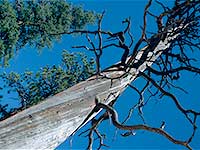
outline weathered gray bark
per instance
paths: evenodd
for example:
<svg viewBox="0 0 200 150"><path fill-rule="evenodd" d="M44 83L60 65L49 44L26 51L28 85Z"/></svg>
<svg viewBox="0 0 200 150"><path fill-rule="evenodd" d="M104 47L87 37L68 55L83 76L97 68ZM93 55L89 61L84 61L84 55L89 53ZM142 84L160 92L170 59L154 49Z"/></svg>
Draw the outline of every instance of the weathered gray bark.
<svg viewBox="0 0 200 150"><path fill-rule="evenodd" d="M5 120L0 122L0 148L5 149L54 149L60 144L76 130L87 116L91 112L95 105L95 98L97 98L103 103L108 104L113 100L121 93L125 90L129 83L135 80L138 73L144 71L147 65L151 66L154 61L159 57L164 50L170 46L170 40L176 38L178 34L172 36L168 36L156 46L153 52L149 52L147 60L137 69L132 68L128 74L128 75L111 81L110 79L104 78L98 78L98 79L94 76L85 81L78 84L58 94L47 99L41 103L25 110ZM108 77L117 77L125 73L122 71L108 71L102 73ZM145 50L147 50L147 47L144 47L136 56L137 60L139 60ZM112 70L116 68L110 68L107 70Z"/></svg>

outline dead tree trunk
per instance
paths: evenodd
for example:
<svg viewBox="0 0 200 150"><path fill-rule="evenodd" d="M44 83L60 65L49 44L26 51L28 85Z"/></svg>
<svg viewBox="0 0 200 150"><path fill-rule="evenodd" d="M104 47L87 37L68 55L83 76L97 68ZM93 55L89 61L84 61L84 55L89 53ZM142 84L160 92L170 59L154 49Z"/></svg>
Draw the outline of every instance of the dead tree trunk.
<svg viewBox="0 0 200 150"><path fill-rule="evenodd" d="M174 39L178 36L180 32L182 27L180 27L173 29L174 33L168 32L164 39L158 39L158 44L152 49L154 50L149 51L149 46L145 47L138 52L132 64L137 63L144 55L147 51L146 58L142 62L137 68L130 68L128 72L124 76L125 71L120 71L115 67L111 67L101 73L103 76L96 77L96 75L83 82L80 83L68 89L49 98L37 105L27 109L7 119L0 122L0 148L7 149L54 149L73 133L81 124L87 116L92 110L95 106L95 99L98 98L101 103L108 104L112 101L123 92L130 83L135 80L139 72L143 72L147 66L151 66L154 61L161 55L163 51L170 47L170 41ZM97 113L93 115L94 117Z"/></svg>

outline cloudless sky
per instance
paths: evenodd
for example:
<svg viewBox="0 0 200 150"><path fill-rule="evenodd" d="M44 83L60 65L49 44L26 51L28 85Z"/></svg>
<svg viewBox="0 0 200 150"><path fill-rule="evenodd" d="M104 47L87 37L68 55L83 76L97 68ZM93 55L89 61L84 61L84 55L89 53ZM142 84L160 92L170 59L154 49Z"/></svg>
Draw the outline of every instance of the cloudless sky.
<svg viewBox="0 0 200 150"><path fill-rule="evenodd" d="M86 1L72 1L78 4L82 3L85 9L94 10L99 13L106 9L106 14L103 20L102 25L104 29L113 31L113 32L121 30L124 27L121 22L126 18L130 16L132 21L132 25L131 29L134 36L136 42L140 36L141 31L139 27L143 25L142 24L143 11L147 1L141 0L125 0L127 1L114 0L106 1L108 0L95 1L90 0ZM158 97L153 98L144 109L144 114L146 122L151 125L156 127L160 126L163 119L166 123L166 127L165 129L175 137L179 139L183 139L190 134L191 127L180 112L176 110L174 103L169 98L164 98L160 101ZM125 138L119 135L124 132L119 131L116 137L113 139L116 130L109 121L99 127L101 132L107 134L107 137L104 143L110 146L109 149L177 149L182 149L183 147L174 144L169 141L161 136L153 133L147 132L140 132L136 131L136 135ZM184 106L191 106L199 111L200 111L199 93L198 86L200 82L199 76L190 75L186 74L187 75L181 77L181 80L177 83L188 90L190 94L186 95L176 89L171 91L176 94L178 98L186 102ZM129 108L135 104L138 96L132 89L128 89L119 97L119 102L116 106L116 108L119 112L119 117L121 121L124 119L128 112ZM104 55L101 60L103 67L109 66L120 59L122 52L120 49L111 48L104 51ZM58 148L59 150L66 149L82 149L87 147L88 142L85 137L79 137L75 136L73 139L73 144L70 148L69 140L65 142ZM200 136L200 132L198 130L196 137L192 143L193 148L200 149L200 142L198 141ZM148 31L155 31L155 24L153 18L148 18ZM136 112L132 119L127 123L133 124L142 123L140 118ZM150 9L156 14L163 9L154 3ZM143 83L142 79L135 81L135 85L141 88ZM168 5L172 7L173 1L164 1ZM88 127L82 129L79 133ZM197 125L200 125L199 121Z"/></svg>
<svg viewBox="0 0 200 150"><path fill-rule="evenodd" d="M123 1L117 0L90 0L84 1L72 0L73 4L83 4L84 8L89 10L93 10L100 13L106 9L106 13L102 23L102 28L114 32L123 30L125 26L121 22L130 15L132 23L131 31L132 31L135 41L140 37L143 13L144 8L147 2L146 0L127 0ZM35 71L46 65L60 64L61 60L61 53L64 48L70 51L74 51L70 46L84 44L81 38L75 37L65 36L60 43L54 43L54 47L50 50L46 48L40 53L33 48L27 47L21 50L11 61L10 67L5 69L1 69L0 72L4 71L9 72L11 71L22 72L28 69ZM184 140L190 133L191 127L180 112L176 110L174 103L170 99L166 98L159 100L157 96L148 103L148 105L143 109L146 122L155 127L159 127L162 121L166 120L166 126L165 130L172 134L173 136ZM111 147L107 149L183 149L183 147L176 145L159 135L144 131L136 131L136 135L125 138L119 135L123 131L118 131L117 136L113 139L116 130L108 120L102 125L100 126L100 130L107 135L104 143ZM181 80L177 83L190 91L188 95L186 95L181 92L176 90L172 90L177 96L177 97L183 101L184 106L190 105L200 111L199 93L198 86L200 82L199 76L189 75L181 76ZM119 97L119 102L116 106L116 108L119 112L119 118L121 122L127 114L130 107L136 103L138 96L133 90L128 89ZM105 50L101 60L102 68L104 68L115 63L120 60L121 55L123 51L115 48L111 48ZM68 140L66 141L57 148L58 150L75 149L86 149L88 140L84 137L79 137L75 135L73 138L73 144L71 148ZM198 141L200 137L200 132L198 131L192 143L193 148L200 149L200 142ZM136 112L133 117L128 123L132 124L143 123ZM155 30L153 17L148 21L149 31ZM162 8L154 3L150 9L158 13ZM141 78L134 83L141 88L144 82ZM170 7L173 3L173 1L166 1ZM85 50L80 50L91 56L93 54L88 54ZM81 132L89 126L87 124L86 128L82 129ZM200 127L200 120L198 120L198 124ZM98 142L94 144L97 146ZM11 100L10 103L14 104ZM106 149L104 146L102 149Z"/></svg>

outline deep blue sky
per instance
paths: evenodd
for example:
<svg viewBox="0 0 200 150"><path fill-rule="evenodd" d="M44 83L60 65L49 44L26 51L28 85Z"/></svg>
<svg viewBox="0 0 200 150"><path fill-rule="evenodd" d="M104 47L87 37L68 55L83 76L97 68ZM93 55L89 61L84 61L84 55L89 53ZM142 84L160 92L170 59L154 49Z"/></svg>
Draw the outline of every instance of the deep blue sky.
<svg viewBox="0 0 200 150"><path fill-rule="evenodd" d="M92 1L94 0L83 1L73 0L73 4L83 4L85 9L94 10L99 13L106 9L106 14L103 21L102 26L105 30L109 30L114 32L120 30L124 27L121 23L121 21L130 16L132 21L132 26L131 30L134 36L135 42L139 38L141 31L139 26L141 26L144 7L147 1L141 0L129 0L123 1L115 0L105 1L107 0ZM46 65L60 64L61 53L63 49L74 51L69 46L77 45L81 45L81 39L77 37L72 38L68 36L63 38L60 43L55 43L53 49L49 50L47 49L43 49L40 55L35 49L27 47L21 50L11 61L10 67L4 70L8 72L13 71L22 72L28 69L35 71ZM156 97L149 102L149 103L144 109L145 120L152 126L159 127L162 120L166 120L166 130L177 138L182 139L187 135L191 129L188 123L184 121L184 117L176 109L174 104L171 100L166 98L161 100ZM112 140L115 133L115 128L107 120L99 129L107 134L107 139L105 140L105 144L109 145L111 149L161 149L180 149L184 148L173 144L161 136L147 132L137 132L135 136L131 136L127 138L121 137L120 134L125 132L119 131L115 140ZM182 79L178 83L189 90L190 94L186 95L178 91L171 91L176 93L179 99L182 99L186 107L189 104L200 111L200 107L198 88L200 81L199 77L186 75L180 78ZM119 99L120 103L116 105L116 109L119 110L119 116L121 121L125 117L129 108L134 105L138 97L138 95L130 89L127 89ZM122 51L118 49L113 48L111 49L106 49L101 60L103 68L107 67L112 64L120 60ZM83 149L87 147L87 139L83 137L79 137L75 136L73 139L73 144L72 149ZM200 137L200 132L197 132L196 137L191 145L196 149L200 148L200 143L197 138ZM57 148L59 150L70 149L69 141L67 141ZM135 124L142 123L136 112L133 119L129 123ZM154 21L151 17L151 20L148 20L149 30L155 29L153 22ZM151 9L156 13L162 8L155 4ZM143 81L139 80L134 83L141 88ZM173 4L173 1L168 1L169 6ZM83 49L82 52L87 52ZM10 103L14 103L11 100Z"/></svg>
<svg viewBox="0 0 200 150"><path fill-rule="evenodd" d="M132 20L132 27L131 29L136 42L139 37L141 32L140 27L142 23L143 10L147 1L131 0L124 1L114 0L108 1L104 0L102 1L75 1L76 3L80 3L84 4L84 7L99 12L106 10L106 14L103 23L103 28L113 31L118 31L123 28L121 21L130 16ZM165 98L159 101L158 97L154 97L144 109L144 115L147 122L152 126L159 127L163 119L166 121L166 127L165 129L175 137L179 139L184 139L184 137L188 135L191 130L189 124L185 121L183 116L176 108L172 100ZM104 143L109 145L111 149L165 149L180 149L184 148L173 144L161 136L147 132L137 132L135 136L130 137L126 138L120 136L120 134L125 132L119 132L115 140L113 142L112 140L115 133L115 129L108 121L100 127L100 130L107 133L107 138ZM200 102L198 102L199 98L198 87L200 80L198 76L196 77L187 74L181 77L181 79L178 84L189 90L188 96L177 90L171 91L176 93L177 97L183 101L184 106L191 106L199 111ZM127 89L122 95L119 99L119 103L116 105L116 109L119 110L119 116L122 121L127 114L127 110L133 105L134 105L138 95L130 89ZM121 51L117 49L113 48L105 51L102 60L102 65L107 66L119 60L121 55ZM72 149L82 149L86 147L87 143L87 139L83 137L74 137ZM200 143L197 138L200 137L200 132L197 132L196 137L191 145L195 148L200 148ZM130 123L134 124L141 123L141 120L138 116L136 112L134 116ZM151 17L152 20L148 19L148 27L149 31L155 30L154 21ZM155 14L162 10L158 5L152 5L151 9ZM66 148L70 149L69 142L66 141L65 143L57 148L61 150ZM139 80L134 84L141 88L142 80ZM173 1L167 1L169 6L173 5Z"/></svg>

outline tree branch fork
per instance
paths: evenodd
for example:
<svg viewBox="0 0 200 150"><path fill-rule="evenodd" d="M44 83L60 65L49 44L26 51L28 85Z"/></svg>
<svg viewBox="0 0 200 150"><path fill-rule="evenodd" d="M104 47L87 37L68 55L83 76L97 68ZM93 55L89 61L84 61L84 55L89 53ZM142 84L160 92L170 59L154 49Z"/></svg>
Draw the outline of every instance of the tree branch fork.
<svg viewBox="0 0 200 150"><path fill-rule="evenodd" d="M4 148L14 148L18 147L23 148L54 148L85 124L92 119L92 127L89 134L89 142L88 149L91 149L92 145L92 137L93 131L97 134L100 140L100 147L105 146L103 143L103 136L98 132L97 127L101 122L110 116L112 121L113 125L122 130L145 130L157 133L165 137L174 143L182 145L191 150L189 144L194 136L196 129L196 119L200 113L193 110L186 110L179 104L177 100L163 89L163 79L160 84L156 84L151 78L140 72L148 71L149 76L153 71L149 67L159 59L163 62L165 61L161 57L170 47L174 41L182 36L181 32L191 26L189 20L177 22L176 21L164 28L161 20L165 15L164 13L158 17L158 24L159 33L152 37L147 39L146 30L146 15L151 4L151 0L150 1L145 8L143 20L144 22L142 30L142 35L134 48L132 48L133 38L130 32L130 20L128 19L122 23L127 23L127 27L123 30L116 33L101 30L101 24L104 14L103 12L98 21L98 29L94 31L84 30L75 30L70 32L56 33L50 33L50 35L73 34L77 34L85 35L85 37L88 42L89 46L74 46L74 48L82 48L94 52L96 59L96 74L87 80L76 85L54 96L39 104L21 112L7 119L0 122L0 139L1 137L0 145ZM163 129L151 127L145 124L137 125L130 125L130 126L119 123L117 113L112 106L118 97L140 74L148 80L148 84L144 87L144 91L149 84L150 81L163 94L171 97L179 110L183 113L193 126L193 132L190 138L186 141L176 140ZM111 47L121 48L124 52L121 58L121 62L106 69L101 71L100 57L102 57L103 49ZM105 109L107 112L97 120L93 119L98 113L100 111L93 111L94 108L101 109ZM166 71L160 74L169 75L169 72L176 72L186 68L183 67L175 70L168 71L165 63L162 63ZM137 107L140 109L145 105L142 99L143 92L138 92L141 96ZM98 35L98 42L97 47L90 37ZM125 34L129 36L131 42L127 44L125 40ZM104 45L103 38L112 41L108 44ZM140 50L138 50L144 41L148 44ZM181 7L176 6L176 11L182 11L181 8L185 6L181 4ZM194 115L194 120L191 120L188 115L189 113ZM184 56L188 61L185 63L186 67L190 64L186 56ZM133 49L133 53L128 57L131 48ZM157 65L161 68L160 61ZM178 15L175 11L172 15ZM193 68L192 71L195 72L193 67L189 65L189 67ZM98 102L94 101L98 96ZM167 12L167 16L172 12ZM90 113L91 117L87 118Z"/></svg>

